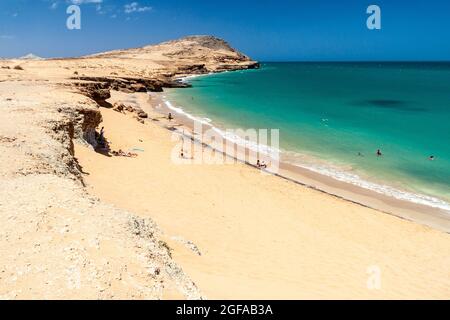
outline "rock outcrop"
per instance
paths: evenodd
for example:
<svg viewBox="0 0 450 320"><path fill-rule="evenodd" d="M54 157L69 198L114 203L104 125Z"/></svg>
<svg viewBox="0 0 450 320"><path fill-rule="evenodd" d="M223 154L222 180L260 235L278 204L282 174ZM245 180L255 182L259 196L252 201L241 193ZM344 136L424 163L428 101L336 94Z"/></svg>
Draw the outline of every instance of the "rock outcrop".
<svg viewBox="0 0 450 320"><path fill-rule="evenodd" d="M126 112L134 114L134 118L138 121L142 123L145 123L144 119L146 119L149 117L147 113L138 105L132 105L121 103L114 103L113 106L113 110L122 113Z"/></svg>
<svg viewBox="0 0 450 320"><path fill-rule="evenodd" d="M161 91L165 88L184 87L189 86L178 80L181 76L204 73L257 68L258 64L232 48L223 40L206 36L194 36L153 46L109 52L80 58L62 59L46 59L0 60L0 215L1 232L0 237L0 299L30 298L59 299L161 299L167 290L187 299L201 299L202 295L196 286L172 259L165 243L161 240L157 226L149 219L144 220L133 214L111 206L89 196L84 188L83 170L78 163L74 151L74 142L97 146L96 132L102 121L100 106L112 108L120 112L133 112L137 120L143 122L148 116L144 111L134 106L120 105L111 106L106 100L111 96L111 90L130 92ZM194 250L196 245L187 243Z"/></svg>
<svg viewBox="0 0 450 320"><path fill-rule="evenodd" d="M95 144L95 131L102 119L97 104L92 100L78 93L69 92L68 88L45 84L37 85L29 80L16 83L0 82L0 107L1 113L0 144L0 222L2 229L0 236L0 299L160 299L167 294L167 290L179 297L190 299L201 299L202 295L192 281L172 259L167 246L160 238L160 231L151 219L143 219L89 196L83 186L83 169L79 166L74 153L74 141ZM3 99L6 94L11 94L14 98Z"/></svg>

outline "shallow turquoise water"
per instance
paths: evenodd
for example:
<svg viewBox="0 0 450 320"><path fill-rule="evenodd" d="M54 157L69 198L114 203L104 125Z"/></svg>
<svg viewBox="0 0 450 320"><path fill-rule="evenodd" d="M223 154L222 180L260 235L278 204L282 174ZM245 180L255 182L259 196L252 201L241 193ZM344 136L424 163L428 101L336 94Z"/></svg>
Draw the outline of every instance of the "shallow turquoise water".
<svg viewBox="0 0 450 320"><path fill-rule="evenodd" d="M265 63L260 70L231 72L190 79L193 88L170 91L168 98L187 112L197 116L211 119L215 125L230 128L280 128L280 145L282 149L324 160L335 172L337 168L351 177L356 175L364 180L401 189L450 201L450 63ZM379 147L385 156L379 158L374 155ZM292 156L291 160L300 164L303 158ZM433 154L437 159L431 162L427 158Z"/></svg>

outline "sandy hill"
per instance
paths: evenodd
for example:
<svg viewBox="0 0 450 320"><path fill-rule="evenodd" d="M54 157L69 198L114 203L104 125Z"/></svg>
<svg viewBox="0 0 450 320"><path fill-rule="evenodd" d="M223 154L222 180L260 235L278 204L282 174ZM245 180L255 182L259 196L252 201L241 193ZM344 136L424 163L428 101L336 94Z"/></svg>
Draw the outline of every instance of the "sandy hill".
<svg viewBox="0 0 450 320"><path fill-rule="evenodd" d="M164 67L164 73L172 71L173 74L187 72L194 72L199 73L214 72L230 70L256 68L258 64L245 55L232 48L228 43L221 39L210 36L191 36L177 40L165 42L158 45L146 46L142 48L119 50L87 56L92 59L101 58L128 60L139 60L138 65L144 62L149 62L152 66L154 63Z"/></svg>
<svg viewBox="0 0 450 320"><path fill-rule="evenodd" d="M102 119L98 106L109 97L112 89L130 92L151 90L160 92L164 86L181 86L175 79L179 75L257 68L258 64L232 48L222 40L207 36L195 36L142 48L112 51L79 58L40 60L31 55L24 59L0 60L0 184L0 222L2 229L0 236L0 298L92 298L201 298L201 293L189 278L171 258L170 249L159 237L160 229L150 220L142 220L132 213L121 210L89 196L84 189L83 172L74 155L74 142L95 144L95 131Z"/></svg>

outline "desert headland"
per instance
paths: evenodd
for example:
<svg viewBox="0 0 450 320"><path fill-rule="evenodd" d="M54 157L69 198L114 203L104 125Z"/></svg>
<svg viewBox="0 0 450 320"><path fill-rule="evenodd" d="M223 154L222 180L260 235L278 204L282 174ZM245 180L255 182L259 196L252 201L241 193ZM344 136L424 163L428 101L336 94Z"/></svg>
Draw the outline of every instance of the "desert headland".
<svg viewBox="0 0 450 320"><path fill-rule="evenodd" d="M193 36L140 48L119 50L75 58L41 59L31 55L22 59L0 60L0 244L0 299L300 299L320 298L359 299L450 299L450 235L444 230L383 212L273 175L263 174L254 167L239 162L223 165L185 165L173 162L171 156L179 141L173 140L174 130L186 126L181 119L168 120L166 110L160 108L165 88L182 88L189 85L179 79L186 76L259 68L259 63L234 49L223 40L210 36ZM108 149L99 149L99 135L107 141Z"/></svg>

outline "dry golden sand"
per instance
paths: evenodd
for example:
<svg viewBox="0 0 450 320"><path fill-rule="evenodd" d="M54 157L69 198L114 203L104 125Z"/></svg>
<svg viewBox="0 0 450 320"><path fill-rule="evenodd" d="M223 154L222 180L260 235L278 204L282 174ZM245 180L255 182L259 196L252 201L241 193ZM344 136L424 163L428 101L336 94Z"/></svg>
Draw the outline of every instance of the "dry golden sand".
<svg viewBox="0 0 450 320"><path fill-rule="evenodd" d="M160 126L164 121L141 124L131 117L102 108L107 136L114 150L136 148L144 149L135 159L108 157L94 152L86 143L95 143L94 132L100 118L97 107L114 87L126 92L143 89L156 90L162 86L171 86L173 78L182 75L252 68L256 63L237 52L220 40L210 37L190 37L154 46L111 52L84 58L35 61L15 60L0 60L0 222L0 299L66 299L70 298L117 299L200 298L202 293L210 298L450 298L450 235L348 202L257 171L246 165L175 165L170 159L176 141L172 141L170 132ZM381 290L367 290L368 270L373 265L381 269ZM147 97L144 93L127 96L123 99L143 105ZM76 145L76 154L86 173L82 179L72 151L73 141ZM179 264L172 263L165 240L172 249L172 256ZM88 183L89 196L81 184Z"/></svg>
<svg viewBox="0 0 450 320"><path fill-rule="evenodd" d="M101 109L107 136L113 150L143 149L137 158L108 157L77 143L75 154L84 171L89 192L102 200L145 217L151 217L163 230L165 239L173 250L173 256L207 298L244 299L359 298L427 298L450 299L450 235L430 228L339 199L273 176L264 175L252 168L243 164L223 165L175 165L171 159L174 147L178 142L173 140L171 132L161 127L161 121L141 124L131 117L108 109ZM381 269L381 289L368 290L368 269L375 266Z"/></svg>

